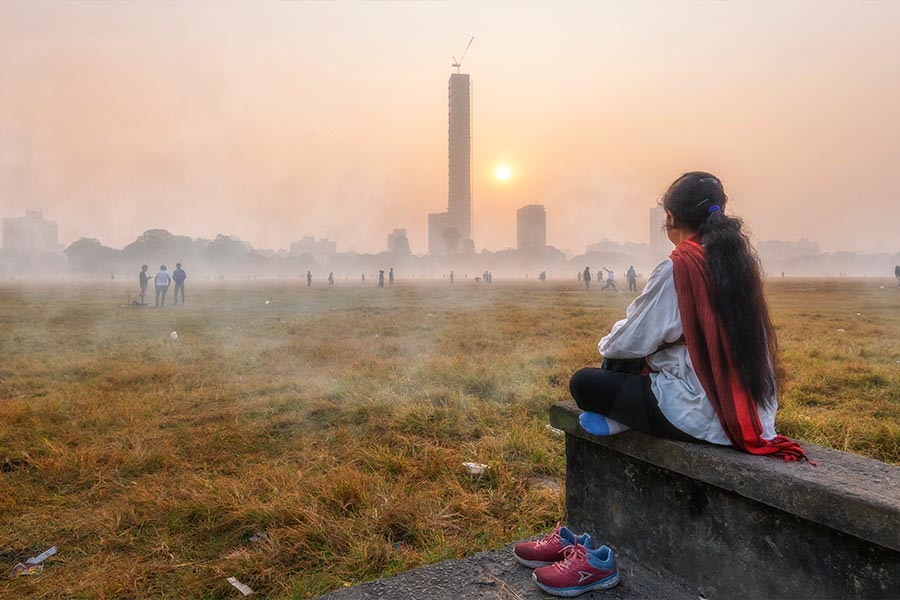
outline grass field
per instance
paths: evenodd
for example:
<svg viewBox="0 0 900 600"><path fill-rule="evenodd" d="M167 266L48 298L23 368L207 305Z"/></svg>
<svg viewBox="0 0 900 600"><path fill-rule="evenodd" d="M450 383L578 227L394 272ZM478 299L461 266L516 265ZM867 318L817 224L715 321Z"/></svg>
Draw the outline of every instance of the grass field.
<svg viewBox="0 0 900 600"><path fill-rule="evenodd" d="M121 284L0 286L0 462L0 566L6 568L55 544L60 549L41 576L0 581L0 596L14 598L238 598L225 577L234 576L268 598L303 598L426 563L494 547L550 527L563 512L564 443L545 429L548 406L567 397L567 380L575 368L597 363L596 342L624 312L631 294L585 293L573 282L473 284L401 283L393 291L356 286L306 289L297 283L195 284L189 287L188 305L157 310L119 307L125 292ZM788 375L778 418L779 433L898 464L900 460L900 291L892 280L775 280L768 289ZM487 474L475 480L460 466L464 460L490 464Z"/></svg>

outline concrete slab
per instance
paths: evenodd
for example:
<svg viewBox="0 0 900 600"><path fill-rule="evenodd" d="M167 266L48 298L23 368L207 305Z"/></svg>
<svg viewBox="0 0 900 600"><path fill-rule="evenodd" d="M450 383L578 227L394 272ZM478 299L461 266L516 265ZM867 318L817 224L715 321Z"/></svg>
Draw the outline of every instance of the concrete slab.
<svg viewBox="0 0 900 600"><path fill-rule="evenodd" d="M320 597L329 600L421 599L440 600L532 600L552 598L535 586L531 579L532 570L518 564L512 557L512 544L503 549L484 552L459 560L450 560L412 570L393 577L382 579L337 591ZM626 559L619 559L618 564L621 576L620 584L613 589L583 594L579 598L586 600L657 600L664 598L671 600L698 600L699 594L668 580L649 569Z"/></svg>

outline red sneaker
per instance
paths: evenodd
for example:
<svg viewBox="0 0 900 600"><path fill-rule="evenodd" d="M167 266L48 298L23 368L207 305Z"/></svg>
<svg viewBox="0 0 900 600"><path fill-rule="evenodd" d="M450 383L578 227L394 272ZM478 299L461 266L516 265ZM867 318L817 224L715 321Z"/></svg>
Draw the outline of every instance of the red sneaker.
<svg viewBox="0 0 900 600"><path fill-rule="evenodd" d="M540 567L552 564L563 559L565 550L576 543L589 548L594 547L588 533L577 536L565 527L561 527L558 522L554 530L540 539L534 541L522 542L515 545L513 551L515 559L522 565L532 568Z"/></svg>
<svg viewBox="0 0 900 600"><path fill-rule="evenodd" d="M540 588L551 595L567 597L577 596L587 591L612 588L620 582L614 554L608 546L602 546L594 551L580 544L576 543L566 549L564 560L551 565L535 569L533 573L533 580Z"/></svg>

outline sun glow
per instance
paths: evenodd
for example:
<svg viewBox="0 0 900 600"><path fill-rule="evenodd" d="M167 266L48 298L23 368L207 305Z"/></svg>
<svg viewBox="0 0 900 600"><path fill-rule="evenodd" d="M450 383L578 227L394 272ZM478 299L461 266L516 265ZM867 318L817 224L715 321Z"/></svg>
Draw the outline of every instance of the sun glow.
<svg viewBox="0 0 900 600"><path fill-rule="evenodd" d="M509 179L511 175L511 170L506 165L502 165L496 168L495 177L501 181L505 181Z"/></svg>

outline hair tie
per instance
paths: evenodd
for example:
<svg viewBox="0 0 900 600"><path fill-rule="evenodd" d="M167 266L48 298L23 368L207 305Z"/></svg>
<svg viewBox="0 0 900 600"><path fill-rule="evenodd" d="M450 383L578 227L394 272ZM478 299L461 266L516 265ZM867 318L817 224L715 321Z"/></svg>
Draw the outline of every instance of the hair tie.
<svg viewBox="0 0 900 600"><path fill-rule="evenodd" d="M721 210L720 206L716 205L712 205L708 210L708 213L711 214L714 212L719 211Z"/></svg>

